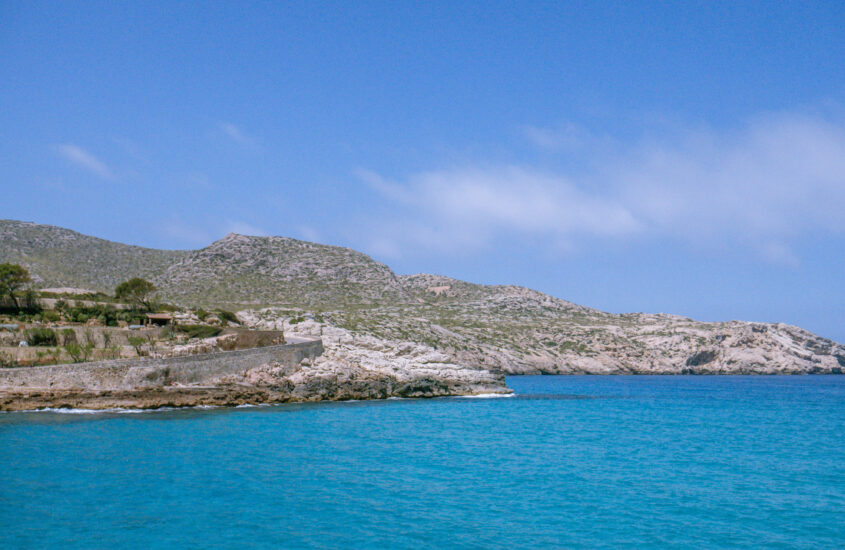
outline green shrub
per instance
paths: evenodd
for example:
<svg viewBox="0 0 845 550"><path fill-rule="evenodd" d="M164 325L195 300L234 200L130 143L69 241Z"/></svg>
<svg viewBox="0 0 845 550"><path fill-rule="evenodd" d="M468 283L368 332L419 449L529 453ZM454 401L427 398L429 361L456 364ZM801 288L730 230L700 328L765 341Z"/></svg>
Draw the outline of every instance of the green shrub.
<svg viewBox="0 0 845 550"><path fill-rule="evenodd" d="M217 336L222 332L222 328L204 325L177 325L175 330L187 334L189 338L207 338Z"/></svg>
<svg viewBox="0 0 845 550"><path fill-rule="evenodd" d="M0 367L6 368L19 366L17 361L9 354L0 351Z"/></svg>
<svg viewBox="0 0 845 550"><path fill-rule="evenodd" d="M41 317L43 321L48 322L56 322L61 319L61 315L57 311L51 310L45 310L41 312Z"/></svg>
<svg viewBox="0 0 845 550"><path fill-rule="evenodd" d="M114 345L107 346L104 352L104 357L108 359L116 359L120 358L121 351L121 347L116 344L112 344Z"/></svg>
<svg viewBox="0 0 845 550"><path fill-rule="evenodd" d="M93 317L106 326L117 326L117 320L133 321L140 318L144 315L138 311L118 310L111 304L98 304L91 306L75 305L65 310L68 319L73 322L84 323Z"/></svg>
<svg viewBox="0 0 845 550"><path fill-rule="evenodd" d="M75 331L71 328L66 328L61 330L61 336L62 344L66 346L66 345L77 342L76 335Z"/></svg>
<svg viewBox="0 0 845 550"><path fill-rule="evenodd" d="M33 346L53 346L57 345L57 338L56 334L53 330L46 328L30 328L25 331L25 338L28 345Z"/></svg>
<svg viewBox="0 0 845 550"><path fill-rule="evenodd" d="M86 362L89 358L93 349L93 345L89 343L84 344L70 343L65 346L65 349L70 356L74 363Z"/></svg>
<svg viewBox="0 0 845 550"><path fill-rule="evenodd" d="M80 323L86 323L90 317L87 313L80 312L76 312L71 317L73 322Z"/></svg>
<svg viewBox="0 0 845 550"><path fill-rule="evenodd" d="M231 322L234 323L239 324L239 321L237 317L233 312L221 309L216 312L218 317L223 321Z"/></svg>

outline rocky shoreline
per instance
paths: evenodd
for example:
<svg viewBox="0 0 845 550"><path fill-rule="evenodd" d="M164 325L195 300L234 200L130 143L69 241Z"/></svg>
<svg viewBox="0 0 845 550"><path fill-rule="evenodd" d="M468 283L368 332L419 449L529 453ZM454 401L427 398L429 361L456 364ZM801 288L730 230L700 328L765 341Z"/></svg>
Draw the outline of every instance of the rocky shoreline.
<svg viewBox="0 0 845 550"><path fill-rule="evenodd" d="M322 339L303 342L289 347L306 346L277 360L263 360L272 353L254 350L261 364L241 363L244 352L233 352L177 359L188 364L178 366L165 362L155 365L116 366L112 365L20 368L0 371L0 411L73 408L78 409L152 409L168 407L229 406L301 402L387 399L391 397L422 398L512 393L505 383L504 374L466 367L449 362L445 355L427 346L408 342L389 342L366 336L354 335L342 329L326 328L304 322L298 334L317 338L316 332L323 332ZM307 349L309 345L319 346L319 352Z"/></svg>
<svg viewBox="0 0 845 550"><path fill-rule="evenodd" d="M319 379L302 386L295 387L290 384L268 385L223 384L213 387L193 387L173 388L165 387L117 391L61 390L13 391L0 391L0 411L31 411L45 409L76 409L97 410L120 409L152 409L213 406L226 407L324 401L375 400L394 398L424 398L497 394L505 395L511 392L501 385L479 386L456 384L441 380L421 379L406 383L398 383L391 379L350 381L346 380Z"/></svg>
<svg viewBox="0 0 845 550"><path fill-rule="evenodd" d="M650 316L651 325L640 318L626 340L617 340L601 353L566 353L561 357L547 356L540 352L513 362L504 350L485 347L471 354L457 352L453 347L380 337L308 319L294 321L269 309L238 312L246 325L258 330L282 330L294 340L284 356L267 348L212 354L171 360L189 366L168 364L136 366L130 374L124 367L100 366L114 371L107 375L76 364L58 368L50 377L37 374L41 368L0 370L33 374L16 382L9 373L0 372L0 411L16 411L48 408L103 409L153 409L167 407L232 406L299 402L417 398L511 393L505 382L505 374L703 375L748 374L843 374L843 347L791 326L744 323L702 324L665 316ZM644 340L637 350L619 342L635 342L638 336ZM211 363L211 368L190 367L192 361ZM672 326L672 332L660 334L663 322ZM684 329L696 338L692 346ZM253 357L244 363L243 355Z"/></svg>

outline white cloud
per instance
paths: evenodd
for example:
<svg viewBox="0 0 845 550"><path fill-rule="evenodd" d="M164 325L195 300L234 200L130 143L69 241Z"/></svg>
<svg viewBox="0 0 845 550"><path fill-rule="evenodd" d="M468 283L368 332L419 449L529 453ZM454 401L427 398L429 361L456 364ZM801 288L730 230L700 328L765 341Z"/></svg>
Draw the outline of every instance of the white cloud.
<svg viewBox="0 0 845 550"><path fill-rule="evenodd" d="M520 167L507 166L499 168L449 170L415 175L405 185L391 184L372 174L362 174L368 184L384 196L415 212L416 216L405 217L392 228L380 229L380 234L393 236L389 241L383 236L374 240L383 255L390 249L392 257L400 247L395 239L411 240L411 244L437 249L477 248L495 240L496 236L504 232L543 236L560 248L566 248L568 239L579 235L619 236L638 232L639 224L625 207L616 200L588 192L566 177L546 174Z"/></svg>
<svg viewBox="0 0 845 550"><path fill-rule="evenodd" d="M93 155L82 148L73 144L57 144L56 151L67 160L105 180L109 180L113 178L112 172L106 164Z"/></svg>
<svg viewBox="0 0 845 550"><path fill-rule="evenodd" d="M810 115L781 114L755 118L735 131L686 129L668 136L624 146L605 147L600 140L578 140L582 164L595 167L587 171L541 170L529 165L475 166L419 173L395 184L371 172L359 172L359 177L398 208L395 220L380 220L368 240L389 235L390 245L381 242L379 248L396 250L406 245L423 246L441 250L492 245L503 235L540 238L562 251L587 239L653 238L671 239L704 247L743 247L766 261L794 267L800 260L789 243L806 236L845 233L845 124ZM535 132L532 139L544 148L569 145L570 128L558 142L553 133Z"/></svg>
<svg viewBox="0 0 845 550"><path fill-rule="evenodd" d="M789 241L806 235L845 233L845 125L801 115L778 115L759 118L749 123L739 132L721 133L710 131L689 132L683 140L672 144L654 143L640 147L626 159L616 161L607 174L617 194L638 218L659 234L669 234L697 244L737 243L749 247L768 260L794 265L798 258L789 248Z"/></svg>
<svg viewBox="0 0 845 550"><path fill-rule="evenodd" d="M250 136L245 133L242 129L235 125L230 123L220 123L219 128L230 138L239 143L245 145L250 144L254 141Z"/></svg>

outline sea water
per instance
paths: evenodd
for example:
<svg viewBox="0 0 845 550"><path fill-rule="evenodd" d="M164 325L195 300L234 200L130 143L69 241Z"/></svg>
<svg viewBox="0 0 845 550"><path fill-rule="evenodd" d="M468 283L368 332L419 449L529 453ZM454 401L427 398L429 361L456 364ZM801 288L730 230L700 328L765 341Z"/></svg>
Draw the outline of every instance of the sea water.
<svg viewBox="0 0 845 550"><path fill-rule="evenodd" d="M0 413L0 548L556 548L635 547L716 548L840 548L845 546L845 376L763 377L619 377L510 377L507 382L517 393L511 398L402 400L221 409L71 414L48 412Z"/></svg>

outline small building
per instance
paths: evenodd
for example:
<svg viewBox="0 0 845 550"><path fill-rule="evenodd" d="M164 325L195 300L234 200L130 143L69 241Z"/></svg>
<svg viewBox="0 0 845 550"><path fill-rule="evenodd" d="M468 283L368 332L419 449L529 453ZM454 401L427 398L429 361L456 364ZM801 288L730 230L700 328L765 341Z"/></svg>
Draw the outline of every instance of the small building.
<svg viewBox="0 0 845 550"><path fill-rule="evenodd" d="M173 318L170 314L164 313L147 313L146 316L146 325L167 326L173 322Z"/></svg>

